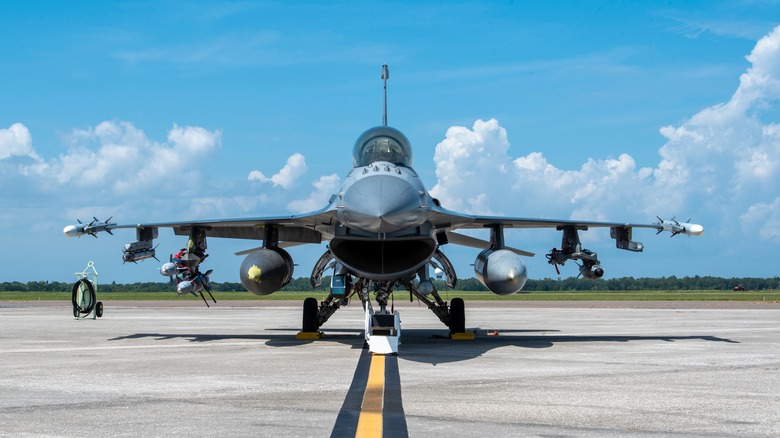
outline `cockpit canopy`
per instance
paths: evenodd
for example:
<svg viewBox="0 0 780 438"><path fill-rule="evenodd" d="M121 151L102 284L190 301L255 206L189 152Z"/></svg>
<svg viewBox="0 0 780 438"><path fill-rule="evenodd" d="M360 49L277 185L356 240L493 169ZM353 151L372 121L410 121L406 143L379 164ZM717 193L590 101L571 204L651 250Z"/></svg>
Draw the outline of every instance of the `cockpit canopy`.
<svg viewBox="0 0 780 438"><path fill-rule="evenodd" d="M408 167L412 167L412 151L409 141L404 134L396 129L385 126L381 126L372 128L364 132L356 141L353 151L353 167L367 166L378 161L386 161L401 166Z"/></svg>

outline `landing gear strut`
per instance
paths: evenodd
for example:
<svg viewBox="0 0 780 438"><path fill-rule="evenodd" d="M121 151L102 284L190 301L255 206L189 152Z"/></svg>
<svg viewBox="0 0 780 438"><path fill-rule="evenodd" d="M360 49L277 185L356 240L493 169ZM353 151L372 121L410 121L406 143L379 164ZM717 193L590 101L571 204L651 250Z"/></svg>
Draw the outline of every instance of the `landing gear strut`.
<svg viewBox="0 0 780 438"><path fill-rule="evenodd" d="M332 254L326 252L317 263L311 275L311 285L319 288L324 270L332 268L335 272L331 278L330 295L318 305L316 298L307 298L303 304L302 329L296 336L297 339L318 339L323 335L318 329L343 305L347 305L351 297L356 295L360 298L365 314L365 338L371 352L379 354L397 354L400 337L400 318L391 301L394 290L405 288L410 294L410 301L415 297L426 305L449 329L449 338L454 339L474 339L474 332L466 332L465 321L465 305L462 298L453 298L449 304L442 299L428 274L428 265L421 267L417 274L419 282L410 277L404 279L375 281L353 276L338 262L333 260ZM455 287L457 280L454 268L444 254L437 250L428 264L436 269L437 276L446 276L446 285L451 288ZM375 311L371 304L371 293L380 309Z"/></svg>
<svg viewBox="0 0 780 438"><path fill-rule="evenodd" d="M465 331L465 305L462 298L453 298L449 304L441 298L437 291L433 288L427 296L421 292L411 281L406 281L401 284L415 297L426 305L449 329L449 335L451 339L474 339L474 333ZM432 283L427 283L428 287L432 287Z"/></svg>
<svg viewBox="0 0 780 438"><path fill-rule="evenodd" d="M312 297L306 298L303 304L303 309L302 330L296 336L297 339L319 339L322 335L319 329L342 305L347 305L350 297L354 294L357 288L352 286L350 280L343 274L338 275L334 275L331 280L331 292L325 300L318 304L317 299Z"/></svg>

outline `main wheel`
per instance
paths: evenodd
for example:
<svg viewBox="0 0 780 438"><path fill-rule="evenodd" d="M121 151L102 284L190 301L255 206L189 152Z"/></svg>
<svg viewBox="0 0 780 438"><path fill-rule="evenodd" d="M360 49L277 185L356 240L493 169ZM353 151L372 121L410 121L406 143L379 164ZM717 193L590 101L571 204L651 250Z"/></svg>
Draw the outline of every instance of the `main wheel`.
<svg viewBox="0 0 780 438"><path fill-rule="evenodd" d="M318 326L318 303L316 298L311 297L304 299L303 307L302 332L317 332L319 327Z"/></svg>
<svg viewBox="0 0 780 438"><path fill-rule="evenodd" d="M465 307L464 302L462 298L453 298L450 303L449 316L450 314L450 324L449 322L450 333L465 333Z"/></svg>

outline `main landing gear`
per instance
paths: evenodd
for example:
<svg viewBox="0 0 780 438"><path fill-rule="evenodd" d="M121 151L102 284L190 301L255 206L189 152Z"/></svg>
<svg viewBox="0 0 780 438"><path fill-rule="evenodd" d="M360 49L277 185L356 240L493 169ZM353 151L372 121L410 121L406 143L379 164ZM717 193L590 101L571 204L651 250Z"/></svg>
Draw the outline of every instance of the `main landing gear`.
<svg viewBox="0 0 780 438"><path fill-rule="evenodd" d="M472 340L476 337L473 332L466 332L465 321L465 304L462 298L454 298L448 303L442 299L426 274L421 272L420 281L405 280L401 281L374 281L358 278L352 283L349 274L338 274L333 276L331 282L331 293L319 304L316 298L307 298L303 304L302 330L295 337L304 340L320 339L323 334L318 330L342 305L346 305L353 296L359 297L365 311L365 339L371 352L379 354L397 354L400 343L400 316L391 303L388 307L388 302L395 288L405 288L410 294L410 300L416 298L427 306L449 329L449 338L460 340ZM375 310L371 302L370 293L374 294L379 308ZM454 276L447 278L447 284L452 288L456 281Z"/></svg>
<svg viewBox="0 0 780 438"><path fill-rule="evenodd" d="M308 297L304 302L303 307L303 311L302 332L313 332L317 331L319 327L318 322L318 304L316 298Z"/></svg>

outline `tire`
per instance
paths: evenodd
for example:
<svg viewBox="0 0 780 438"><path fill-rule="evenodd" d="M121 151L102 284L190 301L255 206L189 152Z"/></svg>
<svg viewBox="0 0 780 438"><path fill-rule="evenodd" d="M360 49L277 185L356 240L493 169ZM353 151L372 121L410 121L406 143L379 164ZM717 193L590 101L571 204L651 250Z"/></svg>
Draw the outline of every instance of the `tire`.
<svg viewBox="0 0 780 438"><path fill-rule="evenodd" d="M103 303L98 301L95 308L96 316L99 318L103 316Z"/></svg>
<svg viewBox="0 0 780 438"><path fill-rule="evenodd" d="M450 333L465 333L465 307L464 302L462 298L453 298L450 303L450 307L449 311L450 321L449 327L450 329Z"/></svg>
<svg viewBox="0 0 780 438"><path fill-rule="evenodd" d="M317 332L319 327L318 320L318 303L316 298L311 297L304 299L303 307L302 332Z"/></svg>

